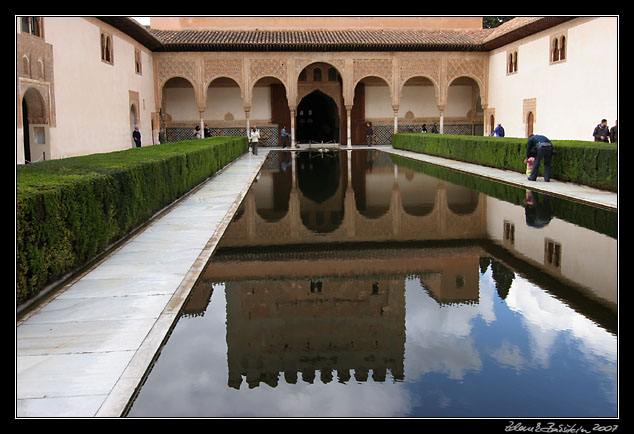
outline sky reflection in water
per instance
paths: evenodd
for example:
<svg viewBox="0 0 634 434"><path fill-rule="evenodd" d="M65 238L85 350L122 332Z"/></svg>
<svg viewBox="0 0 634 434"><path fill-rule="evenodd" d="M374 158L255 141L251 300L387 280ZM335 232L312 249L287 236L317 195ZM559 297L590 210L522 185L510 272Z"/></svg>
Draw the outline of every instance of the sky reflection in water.
<svg viewBox="0 0 634 434"><path fill-rule="evenodd" d="M129 412L128 417L566 417L617 417L617 336L567 303L534 283L533 279L508 268L491 255L479 256L476 293L467 298L441 292L437 283L438 275L424 271L383 277L378 291L403 302L400 314L398 300L383 305L380 315L341 313L341 291L332 296L331 288L366 286L377 276L324 277L323 293L331 296L319 305L304 306L309 280L290 277L230 283L205 281L214 288L205 310L180 318ZM402 372L355 372L349 363L372 363L375 357L379 366L402 366ZM265 299L274 301L281 315L274 316L272 304L257 310L257 301L248 300L249 289L268 292ZM345 296L365 304L375 302L373 298L354 294L355 289L346 289ZM261 375L255 371L258 365L274 369L249 386L247 377ZM294 309L288 298L295 289L299 295ZM244 327L244 339L241 330L227 331L227 324ZM276 340L287 341L288 350L270 351L283 345ZM295 366L296 381L284 376ZM344 346L343 340L354 340L357 346ZM250 320L246 312L260 313ZM349 371L349 378L336 370ZM376 348L370 342L376 336ZM325 347L329 338L333 347Z"/></svg>

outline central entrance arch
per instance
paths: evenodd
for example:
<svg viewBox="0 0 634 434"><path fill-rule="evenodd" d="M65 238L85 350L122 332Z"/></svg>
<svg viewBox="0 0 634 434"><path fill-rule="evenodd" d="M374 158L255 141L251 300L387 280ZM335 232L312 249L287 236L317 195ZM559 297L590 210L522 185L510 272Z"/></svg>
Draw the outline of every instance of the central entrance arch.
<svg viewBox="0 0 634 434"><path fill-rule="evenodd" d="M316 90L303 97L297 108L296 121L296 140L301 143L316 142L340 142L340 120L338 107L333 98L318 90Z"/></svg>

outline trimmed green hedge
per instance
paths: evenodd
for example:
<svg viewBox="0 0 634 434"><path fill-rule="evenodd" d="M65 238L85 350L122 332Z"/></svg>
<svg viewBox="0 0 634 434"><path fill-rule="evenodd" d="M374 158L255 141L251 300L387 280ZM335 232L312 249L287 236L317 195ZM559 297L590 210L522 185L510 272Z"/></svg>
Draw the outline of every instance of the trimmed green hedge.
<svg viewBox="0 0 634 434"><path fill-rule="evenodd" d="M393 136L392 146L396 148L503 169L525 173L527 166L523 163L526 153L527 139L518 138L414 133L400 133ZM595 142L566 140L552 140L556 152L553 158L551 170L552 178L567 182L572 182L612 191L617 191L618 162L617 160L618 150L615 144ZM543 163L540 168L540 174L543 174Z"/></svg>
<svg viewBox="0 0 634 434"><path fill-rule="evenodd" d="M16 296L18 305L33 297L45 286L73 270L84 265L163 208L247 151L248 145L246 137L214 137L208 139L183 141L102 154L47 161L16 166Z"/></svg>

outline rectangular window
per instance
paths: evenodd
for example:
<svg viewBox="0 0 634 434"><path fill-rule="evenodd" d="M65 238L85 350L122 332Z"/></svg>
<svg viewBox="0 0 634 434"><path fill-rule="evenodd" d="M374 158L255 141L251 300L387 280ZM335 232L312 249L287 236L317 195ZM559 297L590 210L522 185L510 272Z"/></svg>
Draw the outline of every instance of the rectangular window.
<svg viewBox="0 0 634 434"><path fill-rule="evenodd" d="M100 38L101 60L106 63L113 64L113 40L112 35L101 31Z"/></svg>
<svg viewBox="0 0 634 434"><path fill-rule="evenodd" d="M21 17L21 32L30 34L39 37L43 37L42 26L42 17Z"/></svg>
<svg viewBox="0 0 634 434"><path fill-rule="evenodd" d="M550 39L550 43L549 58L550 64L558 63L562 62L566 60L567 50L567 32L551 35Z"/></svg>
<svg viewBox="0 0 634 434"><path fill-rule="evenodd" d="M141 54L140 50L136 49L135 50L135 73L139 75L142 75L142 67Z"/></svg>
<svg viewBox="0 0 634 434"><path fill-rule="evenodd" d="M504 242L507 242L513 245L514 245L515 235L515 227L513 223L506 221L504 221Z"/></svg>
<svg viewBox="0 0 634 434"><path fill-rule="evenodd" d="M515 49L507 51L506 58L506 74L508 75L516 73L518 69L518 49Z"/></svg>
<svg viewBox="0 0 634 434"><path fill-rule="evenodd" d="M561 244L554 241L550 239L545 239L544 264L560 270L561 264L561 257L562 253Z"/></svg>

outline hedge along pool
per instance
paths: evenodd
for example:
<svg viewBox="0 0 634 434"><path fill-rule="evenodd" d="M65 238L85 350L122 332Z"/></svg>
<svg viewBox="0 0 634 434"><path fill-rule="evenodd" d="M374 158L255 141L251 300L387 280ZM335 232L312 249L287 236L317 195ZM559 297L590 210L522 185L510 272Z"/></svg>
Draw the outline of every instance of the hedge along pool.
<svg viewBox="0 0 634 434"><path fill-rule="evenodd" d="M282 152L272 151L199 279L175 325L128 410L127 417L617 417L617 214L372 150Z"/></svg>

